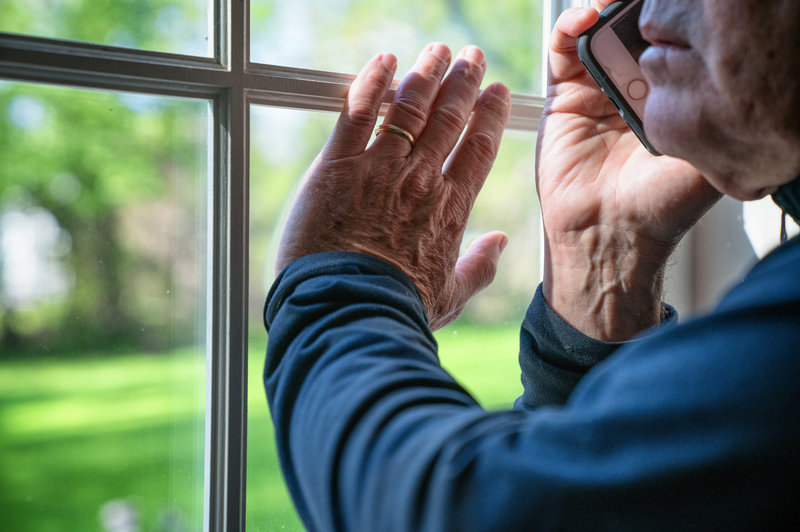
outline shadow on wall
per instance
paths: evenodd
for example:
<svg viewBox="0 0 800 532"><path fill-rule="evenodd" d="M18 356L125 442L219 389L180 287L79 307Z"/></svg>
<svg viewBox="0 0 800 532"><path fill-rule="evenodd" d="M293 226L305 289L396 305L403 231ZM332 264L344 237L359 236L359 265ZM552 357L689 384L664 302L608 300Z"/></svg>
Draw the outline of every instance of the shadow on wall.
<svg viewBox="0 0 800 532"><path fill-rule="evenodd" d="M721 297L736 283L746 275L758 259L743 226L743 203L728 196L724 198L708 212L683 240L674 254L667 271L665 301L676 307L682 320L694 314L712 310Z"/></svg>

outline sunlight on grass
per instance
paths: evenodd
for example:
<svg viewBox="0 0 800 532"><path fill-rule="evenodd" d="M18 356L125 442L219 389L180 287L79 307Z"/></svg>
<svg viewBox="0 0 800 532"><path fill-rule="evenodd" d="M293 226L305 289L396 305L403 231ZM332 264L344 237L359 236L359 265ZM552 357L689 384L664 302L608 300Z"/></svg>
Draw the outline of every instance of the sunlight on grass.
<svg viewBox="0 0 800 532"><path fill-rule="evenodd" d="M204 402L197 385L204 382L204 362L196 352L185 351L167 356L146 356L135 354L88 359L35 361L31 363L18 361L5 362L0 365L0 382L3 406L0 410L0 423L6 443L13 443L27 439L55 439L75 434L88 435L149 426L203 415Z"/></svg>
<svg viewBox="0 0 800 532"><path fill-rule="evenodd" d="M514 400L522 393L518 360L519 324L496 327L472 327L455 325L436 332L436 337L439 344L439 355L442 365L487 409L511 408Z"/></svg>
<svg viewBox="0 0 800 532"><path fill-rule="evenodd" d="M167 354L145 355L134 353L7 361L0 362L0 495L3 530L101 530L100 511L108 501L123 500L136 509L142 530L162 530L161 522L177 522L186 530L202 528L202 519L205 358L198 351L187 349Z"/></svg>
<svg viewBox="0 0 800 532"><path fill-rule="evenodd" d="M191 531L202 513L205 361L199 352L189 349L163 355L119 354L76 358L0 361L0 512L4 517L3 530L99 530L98 510L110 500L129 500L139 511L143 530L159 530L166 516L178 515ZM303 530L286 491L276 455L273 432L262 383L267 334L253 334L250 347L248 390L248 454L247 519L250 530ZM487 409L508 408L521 392L517 360L518 326L488 328L453 325L437 333L442 363Z"/></svg>

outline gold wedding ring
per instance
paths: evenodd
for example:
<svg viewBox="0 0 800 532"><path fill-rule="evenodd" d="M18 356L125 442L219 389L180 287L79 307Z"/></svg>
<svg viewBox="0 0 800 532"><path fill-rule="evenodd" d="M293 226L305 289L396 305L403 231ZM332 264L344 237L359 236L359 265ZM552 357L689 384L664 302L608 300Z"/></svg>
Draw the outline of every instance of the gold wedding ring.
<svg viewBox="0 0 800 532"><path fill-rule="evenodd" d="M388 132L402 137L408 141L413 148L415 140L412 134L406 130L398 126L393 125L384 123L378 126L376 130L376 136L384 132Z"/></svg>

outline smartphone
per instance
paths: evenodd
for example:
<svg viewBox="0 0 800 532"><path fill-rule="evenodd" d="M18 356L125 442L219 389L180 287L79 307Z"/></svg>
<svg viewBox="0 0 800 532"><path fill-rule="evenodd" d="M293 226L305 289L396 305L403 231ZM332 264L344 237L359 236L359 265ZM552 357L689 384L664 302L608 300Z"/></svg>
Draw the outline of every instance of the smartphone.
<svg viewBox="0 0 800 532"><path fill-rule="evenodd" d="M622 0L613 3L600 13L600 17L597 23L579 37L577 45L579 57L601 88L619 110L620 114L646 148L655 155L660 155L646 137L643 126L644 109L649 91L649 86L638 64L638 59L649 45L640 35L638 23L644 0Z"/></svg>

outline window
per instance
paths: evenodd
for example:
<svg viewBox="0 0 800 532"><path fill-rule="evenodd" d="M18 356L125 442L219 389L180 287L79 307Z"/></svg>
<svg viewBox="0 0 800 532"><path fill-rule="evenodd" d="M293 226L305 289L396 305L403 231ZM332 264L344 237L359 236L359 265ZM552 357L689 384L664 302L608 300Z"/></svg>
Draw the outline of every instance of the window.
<svg viewBox="0 0 800 532"><path fill-rule="evenodd" d="M0 176L1 302L0 407L3 480L0 502L6 524L20 528L94 528L136 523L143 529L242 530L245 525L245 463L248 459L249 523L254 530L298 526L271 449L270 427L260 379L265 340L259 316L271 274L270 241L287 196L328 133L354 73L368 57L382 50L398 53L403 70L427 41L442 40L453 48L475 41L491 54L489 78L505 80L514 90L512 118L495 177L500 194L478 203L471 231L499 228L528 236L539 234L536 216L520 209L521 185L536 209L530 180L535 132L541 108L539 86L542 3L537 0L516 0L492 17L483 2L412 2L400 8L356 0L313 2L150 0L120 2L0 0L5 15L0 26L0 125L4 167ZM491 314L495 322L483 332L510 339L509 353L515 358L516 326L507 316L494 316L498 300L515 282L489 290L471 312L473 322ZM519 32L478 32L483 23L500 27L511 12ZM320 23L338 19L341 30L325 40ZM509 252L537 256L537 246L528 243ZM453 330L443 343L470 337L466 329ZM514 200L515 219L496 216ZM250 449L246 451L248 402L251 425ZM506 398L486 396L483 400L498 407ZM526 305L520 291L516 305Z"/></svg>
<svg viewBox="0 0 800 532"><path fill-rule="evenodd" d="M130 519L148 530L171 525L193 530L202 528L205 400L207 256L208 103L200 100L0 81L1 110L0 223L0 459L5 485L0 496L5 524L14 529L60 529L89 530Z"/></svg>
<svg viewBox="0 0 800 532"><path fill-rule="evenodd" d="M436 40L445 41L455 52L470 41L483 47L489 59L488 80L503 80L516 91L514 124L506 134L489 183L476 204L464 243L492 229L502 229L512 237L497 283L472 302L459 324L439 333L440 353L447 366L489 407L506 407L521 393L517 356L519 318L528 304L538 278L538 220L532 177L538 98L520 93L537 93L541 82L541 3L524 0L506 3L502 10L477 1L411 1L399 6L358 0L332 2L317 0L303 0L296 2L251 2L251 55L254 60L284 67L304 67L306 76L358 71L366 59L383 50L398 54L400 77L426 43ZM283 486L274 449L272 430L261 381L266 340L261 322L264 297L272 281L275 248L291 194L332 129L336 116L325 107L309 105L307 111L264 105L257 95L250 109L250 395L247 455L247 524L251 528L302 530ZM490 343L495 351L491 364L479 348Z"/></svg>
<svg viewBox="0 0 800 532"><path fill-rule="evenodd" d="M534 141L542 104L540 96L543 35L559 11L578 0L514 0L497 5L475 0L410 0L400 5L363 0L212 0L0 0L0 152L0 444L0 505L6 526L23 529L67 528L81 530L137 523L143 529L194 530L291 529L299 526L278 469L261 381L266 339L260 321L264 295L272 277L272 251L287 197L329 132L354 72L375 52L397 52L402 74L425 43L440 39L455 49L468 42L481 45L489 55L488 79L506 81L514 91L512 115L497 164L475 208L466 237L499 228L512 235L497 281L468 307L463 321L439 333L443 361L487 407L505 407L519 392L516 352L518 323L538 278L538 224L533 178ZM699 235L684 245L681 277L692 279L705 247ZM485 371L480 340L491 340L493 373ZM730 204L721 221L739 208ZM677 294L689 292L675 282Z"/></svg>
<svg viewBox="0 0 800 532"><path fill-rule="evenodd" d="M542 19L542 1L512 0L495 4L470 0L409 0L400 4L369 0L304 0L293 2L279 2L272 0L251 1L252 8L250 42L252 60L261 63L337 72L357 73L367 58L381 51L389 51L398 56L401 74L404 67L410 67L423 46L432 41L445 42L455 52L465 45L474 44L484 49L488 58L487 78L504 81L515 93L537 93L541 83L540 50Z"/></svg>

